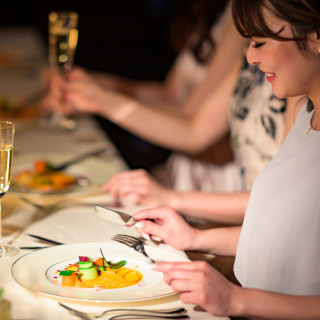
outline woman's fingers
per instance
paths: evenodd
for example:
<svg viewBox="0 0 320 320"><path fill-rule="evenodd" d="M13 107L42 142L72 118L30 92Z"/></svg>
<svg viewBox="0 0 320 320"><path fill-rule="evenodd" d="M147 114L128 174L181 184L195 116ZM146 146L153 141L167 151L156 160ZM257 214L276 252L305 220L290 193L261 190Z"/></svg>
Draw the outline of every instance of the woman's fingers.
<svg viewBox="0 0 320 320"><path fill-rule="evenodd" d="M133 215L135 219L139 220L154 219L159 219L157 220L162 221L171 214L167 211L173 211L171 208L167 207L162 207L158 208L155 208L147 209L139 211Z"/></svg>
<svg viewBox="0 0 320 320"><path fill-rule="evenodd" d="M196 262L190 263L192 262L160 262L154 264L152 269L156 271L163 272L168 272L166 271L171 270L174 268L178 268L188 270L194 270L198 267L197 266Z"/></svg>

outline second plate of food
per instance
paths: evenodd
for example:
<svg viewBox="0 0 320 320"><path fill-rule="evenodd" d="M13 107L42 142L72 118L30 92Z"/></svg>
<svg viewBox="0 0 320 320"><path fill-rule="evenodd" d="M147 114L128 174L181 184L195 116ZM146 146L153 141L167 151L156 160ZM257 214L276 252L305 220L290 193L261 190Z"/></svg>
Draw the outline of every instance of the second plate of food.
<svg viewBox="0 0 320 320"><path fill-rule="evenodd" d="M113 175L120 170L113 163L94 157L89 158L73 165L64 170L54 172L50 170L50 164L56 165L73 158L75 154L61 154L57 153L53 154L29 153L15 156L13 162L11 184L9 191L12 193L27 194L36 194L49 195L69 193L90 192L98 189Z"/></svg>

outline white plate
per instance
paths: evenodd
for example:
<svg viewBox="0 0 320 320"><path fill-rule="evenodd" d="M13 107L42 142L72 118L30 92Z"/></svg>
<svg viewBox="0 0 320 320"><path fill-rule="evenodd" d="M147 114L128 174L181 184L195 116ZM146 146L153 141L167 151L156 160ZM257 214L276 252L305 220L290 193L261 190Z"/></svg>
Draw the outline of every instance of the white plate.
<svg viewBox="0 0 320 320"><path fill-rule="evenodd" d="M151 265L144 257L141 253L137 252L131 248L116 242L86 242L57 246L39 250L23 256L16 261L12 267L12 274L14 279L22 286L31 291L43 294L50 297L67 299L79 301L108 302L125 302L157 299L175 294L171 287L164 283L162 273L156 272L151 269ZM137 284L130 287L115 289L106 289L98 293L92 289L83 289L62 287L54 281L55 272L67 262L76 259L80 256L84 256L95 257L100 256L100 248L101 248L107 260L127 260L129 266L135 266L143 274L143 279ZM149 255L157 261L190 261L185 257L173 252L150 246L145 246Z"/></svg>
<svg viewBox="0 0 320 320"><path fill-rule="evenodd" d="M37 190L21 190L13 186L10 186L9 192L24 195L40 194L43 195L57 195L75 193L89 193L98 189L112 176L120 169L110 162L94 157L89 158L71 166L64 171L76 177L83 176L89 179L92 184L86 187L76 186L64 189L66 190L45 192ZM32 169L36 159L44 159L55 164L59 164L75 157L75 154L61 153L23 153L14 157L12 171L12 176L23 170Z"/></svg>

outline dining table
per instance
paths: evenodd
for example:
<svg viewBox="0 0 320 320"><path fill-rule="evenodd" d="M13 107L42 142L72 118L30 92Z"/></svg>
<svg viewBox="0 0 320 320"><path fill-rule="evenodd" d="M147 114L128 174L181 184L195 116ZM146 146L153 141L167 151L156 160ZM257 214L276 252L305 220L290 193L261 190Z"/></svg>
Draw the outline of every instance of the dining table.
<svg viewBox="0 0 320 320"><path fill-rule="evenodd" d="M72 130L50 127L43 125L38 117L24 118L6 118L14 122L16 129L14 147L14 156L12 170L13 174L24 166L30 165L36 159L42 158L49 159L57 164L71 159L77 155L104 148L103 152L73 165L83 170L87 170L86 174L94 181L92 186L73 192L51 194L32 192L18 192L12 187L2 199L2 221L3 239L5 243L18 247L60 247L84 243L110 243L112 236L118 233L131 235L136 237L140 236L134 227L125 229L121 224L112 223L98 216L94 213L95 206L107 206L131 214L143 208L122 198L114 199L106 192L101 189L102 185L115 173L128 169L126 164L106 134L92 117L88 116L76 117L76 128ZM48 249L20 249L19 254L13 257L0 257L0 285L4 290L4 297L11 302L11 319L40 319L44 320L63 319L74 319L78 318L59 305L59 301L79 310L89 312L121 307L126 308L133 307L147 309L163 309L177 307L185 308L190 319L230 319L226 317L217 317L207 312L198 306L184 303L179 299L179 295L175 293L161 297L154 293L154 298L111 301L107 300L68 299L58 294L46 294L39 290L22 285L17 280L12 268L22 259ZM143 241L151 252L153 247L161 250L162 255L175 258L188 259L186 253L175 249L166 244L149 240ZM31 237L27 234L33 234L55 240L65 244L60 246L51 245ZM50 249L48 251L46 259L50 258ZM33 269L29 264L28 268Z"/></svg>
<svg viewBox="0 0 320 320"><path fill-rule="evenodd" d="M64 288L49 283L48 270L43 270L39 267L58 263L53 256L66 251L70 252L80 247L102 246L111 250L122 252L138 261L145 259L140 253L111 239L115 234L125 234L141 238L135 227L125 228L121 225L105 219L95 214L95 206L108 207L130 214L145 208L122 198L113 198L101 188L114 174L128 169L128 167L106 132L94 118L88 115L80 115L74 118L75 127L70 129L47 125L33 101L41 94L41 71L46 65L45 49L36 31L24 28L0 29L0 119L12 121L15 126L14 154L12 166L12 180L16 173L30 168L37 159L44 159L54 165L58 165L81 155L100 150L98 154L93 155L71 165L68 169L71 173L85 179L89 183L63 192L49 193L32 190L18 190L12 182L9 190L2 199L1 225L3 242L20 249L17 255L0 257L0 287L4 292L2 297L10 302L12 320L34 319L49 320L75 319L79 318L60 306L59 302L83 312L97 312L117 308L161 309L174 308L186 308L189 319L209 320L231 318L215 316L196 305L183 303L175 292L160 277L159 284L144 289L145 295L139 295L140 286L130 293L117 294L113 289L98 299L85 297L77 292L74 297L64 293ZM219 258L212 255L207 256L200 253L190 253L177 250L162 242L143 239L146 249L155 261L184 261L202 259L212 262ZM30 234L54 240L63 244L55 245L33 238ZM19 105L20 111L13 107ZM162 295L159 288L166 293ZM30 98L25 101L26 94ZM54 286L54 292L50 291Z"/></svg>

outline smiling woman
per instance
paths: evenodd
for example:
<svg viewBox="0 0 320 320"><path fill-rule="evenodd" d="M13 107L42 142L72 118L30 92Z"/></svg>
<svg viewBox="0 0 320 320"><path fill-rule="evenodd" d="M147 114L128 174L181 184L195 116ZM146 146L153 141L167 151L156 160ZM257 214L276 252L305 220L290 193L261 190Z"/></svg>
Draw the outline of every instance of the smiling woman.
<svg viewBox="0 0 320 320"><path fill-rule="evenodd" d="M251 10L241 13L240 19L236 21L237 26L244 36L251 34L253 37L247 55L249 63L255 64L259 64L259 68L266 73L267 79L273 86L273 91L277 97L282 98L286 97L304 95L308 90L311 78L317 78L318 68L311 67L307 58L312 58L313 55L318 55L318 44L319 36L317 32L310 33L310 27L308 24L292 30L290 23L296 20L298 14L294 9L288 23L284 20L279 20L274 14L274 10L267 1L265 6L255 8L256 12ZM282 7L281 2L276 4L278 10L283 10L280 15L284 14L288 8ZM295 68L285 68L288 62L294 63ZM285 79L291 79L289 86L283 84ZM306 55L297 54L297 48L301 49ZM312 15L308 14L306 18L312 19ZM307 74L304 72L306 69L311 72ZM255 16L255 20L250 20Z"/></svg>
<svg viewBox="0 0 320 320"><path fill-rule="evenodd" d="M254 182L242 227L222 228L207 230L196 230L183 221L179 214L169 207L143 210L135 214L134 218L140 221L139 232L159 237L179 249L207 251L221 255L236 255L235 274L242 287L232 284L206 263L198 261L190 263L157 263L154 269L164 273L165 281L176 291L180 293L182 302L198 304L215 315L224 316L243 316L255 319L320 319L320 275L319 271L320 257L319 241L320 227L320 200L319 196L320 182L320 91L320 40L317 33L320 28L320 2L312 0L233 0L233 17L241 34L252 39L248 52L248 61L259 66L262 71L268 74L274 94L280 97L306 95L297 104L294 124L279 151ZM147 219L154 219L154 223Z"/></svg>

